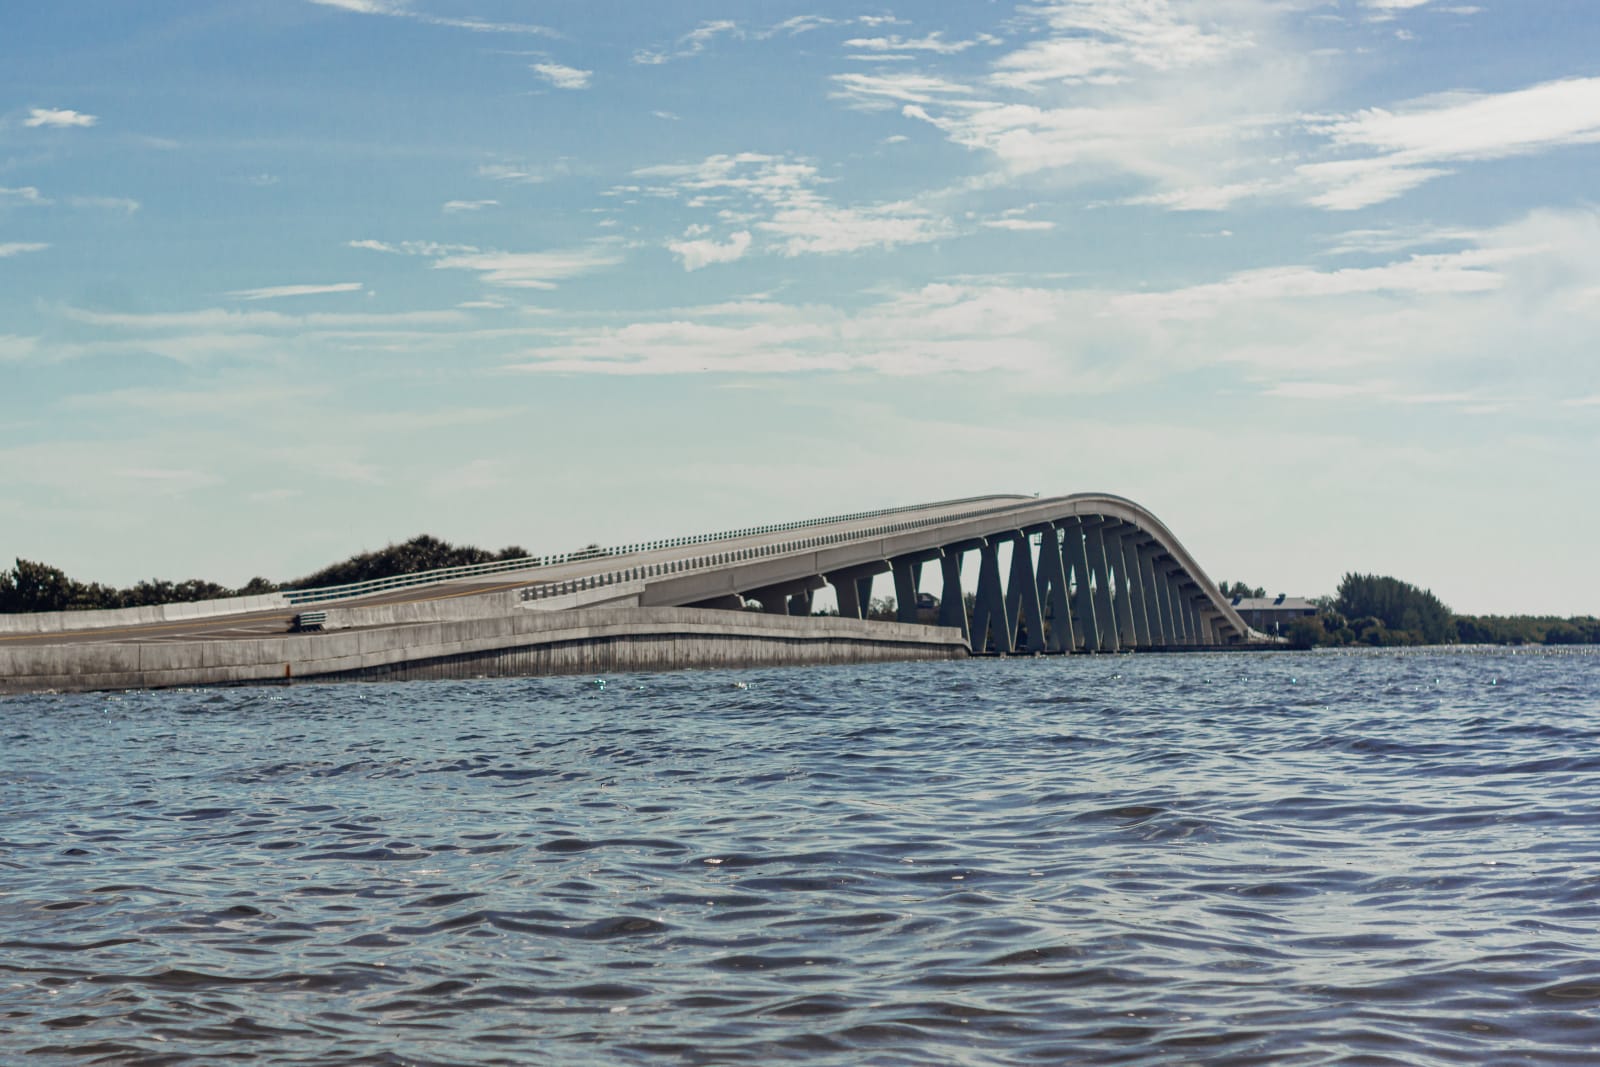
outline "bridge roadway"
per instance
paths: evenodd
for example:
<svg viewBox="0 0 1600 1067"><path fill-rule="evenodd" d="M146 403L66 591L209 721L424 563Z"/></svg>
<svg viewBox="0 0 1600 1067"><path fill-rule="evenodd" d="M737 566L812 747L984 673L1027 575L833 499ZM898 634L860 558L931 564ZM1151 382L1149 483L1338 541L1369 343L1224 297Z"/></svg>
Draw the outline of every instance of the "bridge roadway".
<svg viewBox="0 0 1600 1067"><path fill-rule="evenodd" d="M845 616L863 617L876 575L892 574L902 621L917 622L915 602L924 563L937 563L943 580L939 624L961 628L975 652L1090 651L1240 643L1252 634L1202 570L1158 519L1131 501L1101 493L1060 497L990 496L765 530L739 536L609 552L598 557L400 588L356 597L174 621L117 624L110 612L87 612L69 628L49 633L0 632L0 646L229 640L283 634L299 610L430 602L523 590L527 608L546 608L538 597L594 582L601 598L611 583L620 597L640 606L740 607L753 600L774 614L810 614L813 592L830 582ZM969 619L961 597L963 564L976 554L978 569L977 604ZM556 609L571 599L555 595L547 605Z"/></svg>
<svg viewBox="0 0 1600 1067"><path fill-rule="evenodd" d="M576 580L623 567L649 568L689 560L710 551L735 552L771 546L794 538L797 531L790 529L696 543L685 537L681 545L629 552L612 551L595 558L398 588L361 596L308 603L300 607L286 606L170 621L142 623L116 623L107 619L117 612L81 611L84 624L55 632L35 633L0 633L0 645L35 645L233 639L282 634L300 611L336 605L341 608L445 600ZM878 514L803 527L806 536L844 536L882 524L886 520ZM975 501L929 505L895 513L895 519L936 519L971 508ZM984 505L1033 499L1023 496L1001 495L976 499Z"/></svg>

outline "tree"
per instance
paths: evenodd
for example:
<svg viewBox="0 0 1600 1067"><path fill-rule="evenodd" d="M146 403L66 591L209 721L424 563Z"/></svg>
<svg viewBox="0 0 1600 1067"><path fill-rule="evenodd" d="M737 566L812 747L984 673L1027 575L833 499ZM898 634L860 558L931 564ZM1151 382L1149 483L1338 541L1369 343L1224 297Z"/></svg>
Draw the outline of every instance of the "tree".
<svg viewBox="0 0 1600 1067"><path fill-rule="evenodd" d="M0 576L0 602L8 612L33 612L66 610L73 604L75 584L59 569L40 563L17 558L14 569Z"/></svg>
<svg viewBox="0 0 1600 1067"><path fill-rule="evenodd" d="M1456 639L1457 631L1451 611L1432 592L1391 577L1347 573L1341 581L1334 607L1342 615L1358 621L1351 624L1359 639L1375 644L1445 643ZM1370 621L1380 623L1382 632L1373 636Z"/></svg>

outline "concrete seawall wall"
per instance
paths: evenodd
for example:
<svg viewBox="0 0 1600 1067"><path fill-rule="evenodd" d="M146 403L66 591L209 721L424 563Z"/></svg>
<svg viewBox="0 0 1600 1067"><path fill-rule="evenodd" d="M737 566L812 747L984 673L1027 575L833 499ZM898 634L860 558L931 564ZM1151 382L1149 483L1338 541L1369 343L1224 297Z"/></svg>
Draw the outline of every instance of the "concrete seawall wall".
<svg viewBox="0 0 1600 1067"><path fill-rule="evenodd" d="M421 678L857 662L965 657L964 638L954 629L825 617L793 617L680 608L597 608L562 612L520 612L500 616L245 640L196 640L118 644L88 643L0 648L0 693L271 683L294 679Z"/></svg>
<svg viewBox="0 0 1600 1067"><path fill-rule="evenodd" d="M0 614L0 634L46 634L143 625L270 610L288 610L288 602L282 593L254 596L118 609Z"/></svg>

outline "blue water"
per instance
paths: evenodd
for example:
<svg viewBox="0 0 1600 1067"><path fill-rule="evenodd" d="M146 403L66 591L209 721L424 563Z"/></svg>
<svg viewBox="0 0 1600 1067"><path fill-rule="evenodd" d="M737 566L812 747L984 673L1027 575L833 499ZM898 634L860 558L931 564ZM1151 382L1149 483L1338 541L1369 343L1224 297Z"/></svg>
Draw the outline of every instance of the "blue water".
<svg viewBox="0 0 1600 1067"><path fill-rule="evenodd" d="M1600 1061L1600 652L1476 652L1099 657L571 678L27 697L0 700L0 1063L7 1064L1117 1064L1592 1064Z"/></svg>

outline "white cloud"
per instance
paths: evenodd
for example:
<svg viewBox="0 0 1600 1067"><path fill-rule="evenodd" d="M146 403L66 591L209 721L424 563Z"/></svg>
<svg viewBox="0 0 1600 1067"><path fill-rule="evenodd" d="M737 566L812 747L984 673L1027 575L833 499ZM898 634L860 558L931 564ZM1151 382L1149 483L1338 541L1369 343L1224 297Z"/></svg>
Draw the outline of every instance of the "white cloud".
<svg viewBox="0 0 1600 1067"><path fill-rule="evenodd" d="M565 90L582 90L590 87L592 71L574 68L554 63L532 64L531 69L554 87Z"/></svg>
<svg viewBox="0 0 1600 1067"><path fill-rule="evenodd" d="M669 180L668 192L696 194L690 206L723 203L728 196L739 198L739 207L720 209L720 217L745 223L772 242L776 250L786 256L841 253L937 240L954 232L949 222L914 201L844 207L833 203L816 192L822 181L815 166L807 161L756 153L711 156L697 163L653 166L636 171L636 176Z"/></svg>
<svg viewBox="0 0 1600 1067"><path fill-rule="evenodd" d="M68 203L75 207L101 209L120 212L131 215L142 209L139 201L130 198L101 196L75 196L68 199Z"/></svg>
<svg viewBox="0 0 1600 1067"><path fill-rule="evenodd" d="M1249 28L1222 20L1228 14L1220 4L1177 3L1170 0L1128 0L1112 3L1101 0L1059 0L1036 9L1054 35L1001 57L990 80L996 85L1027 89L1050 83L1117 82L1134 70L1169 71L1212 65L1256 46Z"/></svg>
<svg viewBox="0 0 1600 1067"><path fill-rule="evenodd" d="M0 363L11 362L21 362L32 358L40 351L37 338L7 334L0 334Z"/></svg>
<svg viewBox="0 0 1600 1067"><path fill-rule="evenodd" d="M99 117L68 109L32 108L24 123L26 127L74 128L83 128L95 125Z"/></svg>
<svg viewBox="0 0 1600 1067"><path fill-rule="evenodd" d="M924 52L942 55L958 54L978 44L977 40L945 41L942 34L936 32L920 38L906 38L896 35L882 37L849 39L844 42L844 47L879 53L912 52Z"/></svg>
<svg viewBox="0 0 1600 1067"><path fill-rule="evenodd" d="M0 187L0 206L9 201L30 205L44 206L53 202L49 199L43 196L37 188L32 186Z"/></svg>
<svg viewBox="0 0 1600 1067"><path fill-rule="evenodd" d="M0 243L0 258L7 258L23 254L45 250L51 246L47 243L27 242L10 242L8 243Z"/></svg>
<svg viewBox="0 0 1600 1067"><path fill-rule="evenodd" d="M1240 272L1220 282L1198 285L1165 292L1130 294L1116 298L1115 308L1158 318L1204 318L1233 313L1232 305L1242 302L1285 301L1383 293L1412 294L1477 293L1501 288L1505 277L1495 268L1521 251L1473 249L1461 252L1435 255L1415 255L1406 260L1369 268L1347 268L1325 271L1303 266L1271 267Z"/></svg>
<svg viewBox="0 0 1600 1067"><path fill-rule="evenodd" d="M1221 0L1055 0L1025 9L1018 25L1038 27L1037 35L995 58L985 78L956 80L926 71L835 74L834 92L858 109L898 111L939 131L952 143L986 154L998 164L997 182L1035 175L1076 182L1132 179L1146 186L1112 202L1182 211L1219 211L1256 199L1295 200L1328 210L1353 210L1392 200L1472 163L1545 153L1566 146L1600 143L1600 78L1568 78L1501 93L1450 93L1392 107L1318 117L1310 105L1330 60L1305 48L1294 18L1315 6L1308 2L1253 4ZM1390 12L1422 4L1393 0L1367 7ZM902 38L875 39L886 48Z"/></svg>
<svg viewBox="0 0 1600 1067"><path fill-rule="evenodd" d="M492 199L480 199L478 200L451 200L444 203L442 210L446 213L454 213L475 212L488 207L500 207L500 201Z"/></svg>
<svg viewBox="0 0 1600 1067"><path fill-rule="evenodd" d="M392 243L368 239L347 241L347 247L390 254L434 257L455 254L474 253L480 250L474 246L423 241L404 241L397 243Z"/></svg>
<svg viewBox="0 0 1600 1067"><path fill-rule="evenodd" d="M1052 230L1057 226L1054 222L1046 220L1035 220L1011 217L997 219L985 220L981 225L990 228L1021 232L1035 231L1039 232Z"/></svg>
<svg viewBox="0 0 1600 1067"><path fill-rule="evenodd" d="M567 173L568 165L562 161L555 164L540 166L521 164L500 163L479 165L477 172L479 176L502 182L525 184L538 184Z"/></svg>
<svg viewBox="0 0 1600 1067"><path fill-rule="evenodd" d="M425 24L488 33L527 34L554 36L554 32L543 26L518 23L500 23L469 17L449 17L432 15L415 10L400 0L308 0L312 3L357 14L383 16L411 19Z"/></svg>
<svg viewBox="0 0 1600 1067"><path fill-rule="evenodd" d="M981 180L996 185L1034 176L1075 183L1134 180L1146 188L1119 200L1189 210L1221 208L1245 197L1265 195L1285 180L1283 134L1308 107L1311 60L1288 36L1290 14L1300 3L1253 4L1219 0L1059 0L1026 9L1018 25L1036 33L991 62L987 76L956 80L925 71L835 75L834 91L857 108L898 111L939 131L951 142L992 158L997 168ZM1264 145L1279 161L1262 158Z"/></svg>
<svg viewBox="0 0 1600 1067"><path fill-rule="evenodd" d="M1477 243L1484 239L1484 232L1472 229L1423 226L1411 226L1346 231L1326 238L1328 245L1326 255L1374 254L1388 254L1420 247Z"/></svg>
<svg viewBox="0 0 1600 1067"><path fill-rule="evenodd" d="M833 76L832 81L839 87L836 96L853 101L856 106L869 110L887 110L903 104L929 105L953 97L968 97L974 92L971 87L939 77L917 73L897 74L873 74L847 73Z"/></svg>
<svg viewBox="0 0 1600 1067"><path fill-rule="evenodd" d="M620 263L622 259L613 246L598 244L581 249L536 253L478 252L447 255L434 262L435 269L460 269L480 272L485 283L496 286L516 288L555 289L558 282Z"/></svg>
<svg viewBox="0 0 1600 1067"><path fill-rule="evenodd" d="M458 326L468 320L455 311L423 311L396 313L315 313L294 315L277 311L255 310L243 311L226 308L214 308L189 311L143 313L103 312L69 306L61 309L60 314L71 321L104 328L133 331L175 331L229 333L252 331L285 331L405 328Z"/></svg>
<svg viewBox="0 0 1600 1067"><path fill-rule="evenodd" d="M1538 154L1562 147L1600 143L1600 77L1559 80L1497 94L1455 93L1423 100L1396 110L1374 109L1326 120L1313 126L1336 149L1374 151L1378 154L1359 158L1304 164L1295 173L1321 190L1310 197L1312 204L1336 210L1349 210L1391 200L1431 180L1450 173L1449 165Z"/></svg>
<svg viewBox="0 0 1600 1067"><path fill-rule="evenodd" d="M795 204L776 211L769 219L756 223L757 228L780 239L780 251L787 256L841 253L934 241L954 232L948 221L935 217L925 209L909 203L892 204L861 208L847 208L816 202Z"/></svg>
<svg viewBox="0 0 1600 1067"><path fill-rule="evenodd" d="M675 59L687 58L703 53L718 36L728 35L739 37L744 35L737 22L729 20L716 20L701 23L697 28L681 36L672 48L638 50L632 57L632 62L641 65L659 65Z"/></svg>
<svg viewBox="0 0 1600 1067"><path fill-rule="evenodd" d="M686 240L669 244L669 249L680 258L686 271L694 271L709 265L736 261L744 256L751 244L751 235L747 230L733 233L727 242L723 243L708 239Z"/></svg>
<svg viewBox="0 0 1600 1067"><path fill-rule="evenodd" d="M230 297L247 300L258 300L359 291L363 289L363 283L355 282L346 283L289 285L238 290L227 292Z"/></svg>
<svg viewBox="0 0 1600 1067"><path fill-rule="evenodd" d="M1373 267L1332 269L1287 265L1240 271L1213 283L1152 291L1092 287L1075 278L1048 287L1004 279L928 285L884 296L860 310L778 303L769 296L722 307L677 308L615 327L562 330L512 360L521 372L619 375L850 373L888 376L1018 371L1033 390L1129 394L1154 382L1203 370L1274 400L1359 399L1481 416L1503 413L1527 398L1545 397L1543 405L1600 394L1591 348L1600 326L1600 211L1539 214L1482 234L1459 252L1401 256Z"/></svg>

